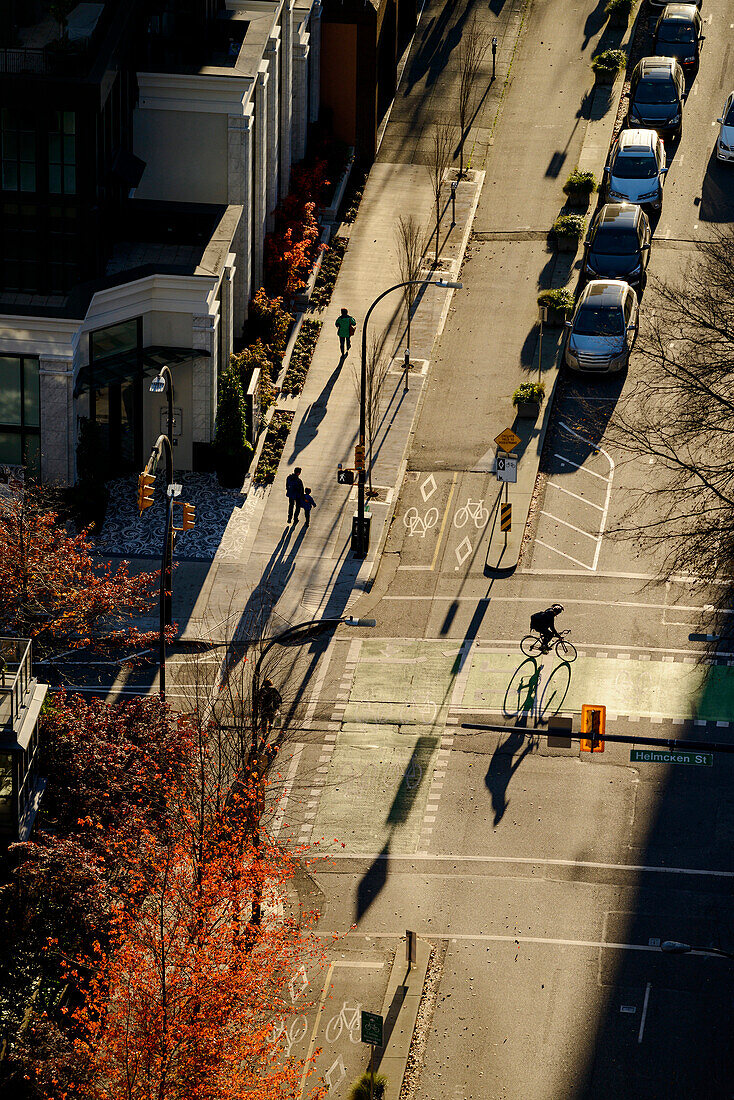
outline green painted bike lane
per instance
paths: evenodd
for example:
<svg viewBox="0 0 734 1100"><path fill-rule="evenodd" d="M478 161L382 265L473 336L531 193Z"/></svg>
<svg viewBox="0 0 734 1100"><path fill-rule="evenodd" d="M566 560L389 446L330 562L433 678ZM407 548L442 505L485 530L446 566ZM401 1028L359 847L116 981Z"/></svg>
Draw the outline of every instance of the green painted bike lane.
<svg viewBox="0 0 734 1100"><path fill-rule="evenodd" d="M672 661L582 656L569 665L551 654L540 659L526 658L518 650L473 648L464 662L459 643L414 639L393 641L363 640L349 697L316 816L315 829L328 840L337 840L353 851L416 851L448 713L486 713L500 723L523 716L545 719L557 712L579 712L583 703L603 703L610 714L668 719L728 721L734 717L734 668Z"/></svg>

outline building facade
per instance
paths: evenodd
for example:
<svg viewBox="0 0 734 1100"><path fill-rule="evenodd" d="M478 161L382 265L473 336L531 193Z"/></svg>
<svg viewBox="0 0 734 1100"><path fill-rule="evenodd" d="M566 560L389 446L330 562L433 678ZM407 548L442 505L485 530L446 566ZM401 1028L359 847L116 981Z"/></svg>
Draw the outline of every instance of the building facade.
<svg viewBox="0 0 734 1100"><path fill-rule="evenodd" d="M161 428L165 399L149 393L149 378L167 363L174 378L176 464L179 469L207 469L214 435L218 376L243 328L249 299L261 283L264 239L275 205L288 189L291 164L304 156L308 127L320 113L320 0L111 0L77 5L61 29L46 0L15 7L15 20L0 45L0 464L26 464L31 474L66 486L76 480L76 449L82 417L96 423L106 472L112 476L140 468Z"/></svg>

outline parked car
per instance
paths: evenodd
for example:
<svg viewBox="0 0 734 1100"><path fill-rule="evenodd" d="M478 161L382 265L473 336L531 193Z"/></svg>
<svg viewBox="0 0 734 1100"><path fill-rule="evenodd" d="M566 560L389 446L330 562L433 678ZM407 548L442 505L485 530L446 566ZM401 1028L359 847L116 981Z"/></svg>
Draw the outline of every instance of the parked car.
<svg viewBox="0 0 734 1100"><path fill-rule="evenodd" d="M637 204L656 210L661 209L663 181L667 170L665 149L662 141L653 129L624 129L619 135L612 147L605 171L605 189L607 201L623 201Z"/></svg>
<svg viewBox="0 0 734 1100"><path fill-rule="evenodd" d="M716 155L718 160L734 164L734 90L728 97L721 117L717 120L720 125L720 130L716 145Z"/></svg>
<svg viewBox="0 0 734 1100"><path fill-rule="evenodd" d="M663 8L667 6L668 0L648 0L651 8L655 11ZM700 11L702 4L702 0L694 0L695 7Z"/></svg>
<svg viewBox="0 0 734 1100"><path fill-rule="evenodd" d="M639 205L628 203L611 203L602 206L594 218L586 239L582 270L583 276L588 279L602 279L623 280L639 290L649 261L651 237L650 225L647 216Z"/></svg>
<svg viewBox="0 0 734 1100"><path fill-rule="evenodd" d="M656 25L654 51L657 56L676 58L685 73L694 73L698 69L701 45L705 39L701 17L695 4L686 4L674 3L666 5Z"/></svg>
<svg viewBox="0 0 734 1100"><path fill-rule="evenodd" d="M662 137L679 136L682 128L682 113L685 96L685 82L682 67L674 57L645 57L640 60L633 72L630 85L627 125L632 128L637 127L652 128Z"/></svg>
<svg viewBox="0 0 734 1100"><path fill-rule="evenodd" d="M568 330L564 351L565 364L572 370L594 373L623 371L627 368L631 349L637 336L638 318L638 299L636 293L628 283L620 280L593 280L586 286L579 299L572 320L565 322Z"/></svg>

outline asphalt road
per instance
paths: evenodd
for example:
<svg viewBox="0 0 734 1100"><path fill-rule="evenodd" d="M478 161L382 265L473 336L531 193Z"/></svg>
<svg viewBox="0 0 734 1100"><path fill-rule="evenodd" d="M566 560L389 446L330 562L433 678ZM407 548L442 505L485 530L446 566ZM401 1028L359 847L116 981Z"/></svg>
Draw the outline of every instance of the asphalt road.
<svg viewBox="0 0 734 1100"><path fill-rule="evenodd" d="M732 950L733 817L729 796L733 758L720 753L703 766L633 761L629 745L611 745L593 758L576 750L548 750L540 731L551 714L577 714L582 702L605 703L612 732L730 743L734 696L734 656L690 637L710 625L712 592L689 581L659 582L659 561L619 536L619 526L654 471L624 460L603 434L624 380L561 385L521 566L508 579L486 576L487 517L499 489L483 462L504 408L503 363L532 364L536 288L558 271L541 238L557 213L559 176L574 166L581 139L578 111L589 85L586 63L603 29L603 4L556 5L541 1L528 8L508 90L482 164L488 175L474 226L484 237L475 243L441 341L376 586L361 611L378 619L371 633L341 632L321 656L304 694L299 739L284 748L280 766L288 798L274 813L279 836L318 845L328 860L309 869L323 896L323 931L353 929L346 941L373 959L376 945L397 945L408 927L435 944L442 973L415 1100L732 1096L731 962L718 957L663 955L658 944L667 938ZM674 153L651 261L655 275L679 275L710 224L734 218L734 184L711 162L715 120L734 79L730 52L734 7L730 0L708 11L703 62L687 103L682 141ZM531 612L559 599L580 654L575 662L526 659L518 649ZM466 730L465 721L521 727L505 733ZM434 29L441 9L428 3L423 19Z"/></svg>

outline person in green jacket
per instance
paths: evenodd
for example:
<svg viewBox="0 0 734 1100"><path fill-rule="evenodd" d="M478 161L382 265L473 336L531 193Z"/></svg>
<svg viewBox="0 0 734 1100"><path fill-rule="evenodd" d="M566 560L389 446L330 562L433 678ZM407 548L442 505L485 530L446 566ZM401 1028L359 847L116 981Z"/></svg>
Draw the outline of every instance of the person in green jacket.
<svg viewBox="0 0 734 1100"><path fill-rule="evenodd" d="M335 324L340 342L341 357L345 357L351 346L351 337L354 333L356 329L356 320L351 316L346 308L342 308L341 313Z"/></svg>

